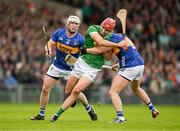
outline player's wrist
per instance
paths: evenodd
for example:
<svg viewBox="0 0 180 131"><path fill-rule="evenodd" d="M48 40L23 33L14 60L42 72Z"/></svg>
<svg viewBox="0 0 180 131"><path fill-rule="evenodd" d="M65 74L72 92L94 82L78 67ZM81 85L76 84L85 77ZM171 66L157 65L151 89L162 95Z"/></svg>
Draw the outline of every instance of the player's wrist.
<svg viewBox="0 0 180 131"><path fill-rule="evenodd" d="M81 55L87 54L87 48L83 47L82 49L81 47Z"/></svg>
<svg viewBox="0 0 180 131"><path fill-rule="evenodd" d="M126 34L123 33L122 35L124 40L126 38Z"/></svg>

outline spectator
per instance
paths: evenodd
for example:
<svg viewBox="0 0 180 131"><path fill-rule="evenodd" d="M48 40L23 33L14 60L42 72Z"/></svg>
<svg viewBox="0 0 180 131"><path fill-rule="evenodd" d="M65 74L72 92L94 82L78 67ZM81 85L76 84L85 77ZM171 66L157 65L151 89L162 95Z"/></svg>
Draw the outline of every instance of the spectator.
<svg viewBox="0 0 180 131"><path fill-rule="evenodd" d="M158 0L156 2L149 0L144 0L140 2L137 0L132 1L106 0L101 0L97 1L93 0L62 0L60 1L82 9L84 13L84 20L80 29L80 30L84 35L89 23L97 24L106 17L114 17L120 8L125 8L128 10L127 23L127 33L131 39L135 42L137 48L145 61L145 66L147 66L145 72L144 80L142 84L148 86L154 82L159 78L152 75L152 72L156 71L155 73L161 76L161 80L166 82L170 87L168 88L180 87L179 72L178 62L180 63L180 24L179 26L180 17L178 17L180 10L179 6L180 2L176 1L165 0L162 2ZM8 68L10 68L11 73L19 83L34 83L41 82L45 71L48 65L44 55L44 45L41 46L42 24L48 27L48 31L52 31L55 29L63 26L62 21L64 17L56 14L56 10L50 10L47 3L44 5L44 9L40 8L34 3L35 12L32 13L27 9L25 4L19 3L23 6L14 5L6 1L1 1L0 6L0 26L1 30L0 35L0 56L2 79ZM120 25L116 29L117 32L121 32ZM104 69L101 74L106 75ZM168 78L169 72L172 72ZM117 19L118 26L120 23ZM36 79L33 79L35 74ZM87 12L83 10L88 10ZM59 17L54 17L56 15Z"/></svg>
<svg viewBox="0 0 180 131"><path fill-rule="evenodd" d="M11 70L7 70L6 73L6 77L5 75L4 82L5 86L9 89L14 89L17 85L18 84L16 79L15 78L11 73Z"/></svg>

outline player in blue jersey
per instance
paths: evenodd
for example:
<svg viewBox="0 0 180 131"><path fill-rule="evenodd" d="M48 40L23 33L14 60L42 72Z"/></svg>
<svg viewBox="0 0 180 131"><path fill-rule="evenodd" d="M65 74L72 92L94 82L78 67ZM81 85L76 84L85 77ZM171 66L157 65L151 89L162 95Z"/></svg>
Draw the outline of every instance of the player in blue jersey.
<svg viewBox="0 0 180 131"><path fill-rule="evenodd" d="M93 54L100 54L110 50L116 55L119 60L118 64L112 66L113 69L120 67L117 74L114 78L110 89L109 92L112 102L117 114L117 118L112 122L116 123L122 123L126 121L126 120L123 115L122 104L119 94L125 88L126 88L129 83L131 83L131 87L133 91L149 108L152 114L152 117L155 118L159 115L159 112L154 106L151 102L149 97L146 93L140 86L141 81L143 76L144 66L144 62L141 57L132 41L127 37L122 36L124 35L118 34L116 34L109 40L118 43L121 41L123 42L127 42L127 49L123 49L122 47L109 48L111 47L100 47L89 48L85 50L85 52Z"/></svg>
<svg viewBox="0 0 180 131"><path fill-rule="evenodd" d="M53 54L53 49L54 45L56 49L55 53L55 57L46 74L44 80L40 97L40 110L37 116L32 117L31 120L44 120L45 114L45 109L47 104L49 100L49 95L50 91L55 84L59 78L63 78L67 80L68 76L69 76L73 66L73 62L69 62L70 60L71 59L66 57L69 55L75 59L79 57L80 53L80 49L83 45L84 41L84 38L78 31L80 25L80 21L79 17L71 15L67 20L66 27L64 28L57 29L53 34L51 38L48 42L45 48L46 53L50 58ZM86 108L92 106L90 105L89 105L87 100L84 94L80 93L78 97L80 101L85 107ZM91 110L87 110L92 120L96 120L97 118L96 114L93 109L92 107ZM66 90L66 93L70 93L76 83L76 82L69 84L68 90Z"/></svg>

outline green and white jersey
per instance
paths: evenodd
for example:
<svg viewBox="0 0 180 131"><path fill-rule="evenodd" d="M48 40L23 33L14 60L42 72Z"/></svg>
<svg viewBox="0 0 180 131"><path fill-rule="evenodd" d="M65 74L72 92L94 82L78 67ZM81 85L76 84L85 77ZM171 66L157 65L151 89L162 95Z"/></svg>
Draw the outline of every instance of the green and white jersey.
<svg viewBox="0 0 180 131"><path fill-rule="evenodd" d="M89 65L94 68L100 69L104 63L105 59L104 61L104 58L102 54L86 54L82 56L82 59ZM89 48L95 47L95 43L93 39L92 39L90 35L93 33L99 33L100 31L100 26L98 25L93 25L89 27L85 35L85 43L83 45L84 47ZM104 39L109 40L112 36L112 34L107 35L109 36L104 37Z"/></svg>

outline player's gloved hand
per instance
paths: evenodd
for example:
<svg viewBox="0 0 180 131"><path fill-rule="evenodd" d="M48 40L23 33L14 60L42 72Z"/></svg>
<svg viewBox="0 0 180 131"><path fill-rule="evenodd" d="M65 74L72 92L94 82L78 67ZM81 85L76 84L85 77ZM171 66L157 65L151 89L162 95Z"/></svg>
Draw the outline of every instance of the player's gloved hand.
<svg viewBox="0 0 180 131"><path fill-rule="evenodd" d="M72 55L71 54L67 54L65 58L65 62L69 65L71 66L75 66L74 65L77 60L77 58L76 58Z"/></svg>
<svg viewBox="0 0 180 131"><path fill-rule="evenodd" d="M49 58L49 62L52 63L53 61L52 51L48 46L47 44L45 47L45 55Z"/></svg>
<svg viewBox="0 0 180 131"><path fill-rule="evenodd" d="M47 44L45 47L45 55L49 57L53 54L52 53Z"/></svg>
<svg viewBox="0 0 180 131"><path fill-rule="evenodd" d="M87 53L86 49L88 48L82 47L80 48L81 52L81 55L87 54Z"/></svg>

